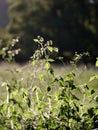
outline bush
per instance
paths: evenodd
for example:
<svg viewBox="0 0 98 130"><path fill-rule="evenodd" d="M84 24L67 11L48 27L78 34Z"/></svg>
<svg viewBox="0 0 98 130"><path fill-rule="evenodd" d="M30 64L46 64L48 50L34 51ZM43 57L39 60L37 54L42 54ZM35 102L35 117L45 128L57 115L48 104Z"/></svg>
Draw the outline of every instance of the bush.
<svg viewBox="0 0 98 130"><path fill-rule="evenodd" d="M57 52L58 48L52 47L52 42L48 41L44 44L44 39L38 36L38 38L33 40L40 46L39 50L37 50L31 58L30 65L30 70L27 75L24 76L26 77L22 77L18 80L16 75L20 75L21 72L22 74L22 70L18 70L12 73L13 77L11 81L3 82L1 86L2 87L6 87L6 93L7 93L5 101L0 101L0 130L90 130L94 128L98 127L96 124L98 121L98 109L96 106L92 106L93 102L98 102L98 97L96 94L95 90L91 88L87 84L77 85L76 85L74 81L76 74L72 71L67 74L62 75L58 76L55 73L55 72L50 63L54 61L54 60L49 57L53 52ZM94 79L95 78L91 77L90 81ZM97 59L96 65L98 66L98 61ZM97 74L95 77L97 79L98 75Z"/></svg>

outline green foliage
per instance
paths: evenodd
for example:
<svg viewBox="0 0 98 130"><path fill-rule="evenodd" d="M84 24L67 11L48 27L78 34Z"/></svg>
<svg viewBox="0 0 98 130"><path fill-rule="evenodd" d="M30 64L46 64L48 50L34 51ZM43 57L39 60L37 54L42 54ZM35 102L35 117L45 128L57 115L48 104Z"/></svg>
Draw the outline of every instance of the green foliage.
<svg viewBox="0 0 98 130"><path fill-rule="evenodd" d="M13 61L13 60L16 54L17 55L18 55L20 51L20 49L16 49L15 47L16 45L19 41L19 39L17 38L12 40L11 44L7 45L7 46L2 48L2 50L0 50L0 55L3 57L1 58L9 62ZM1 42L2 42L2 41L1 40Z"/></svg>
<svg viewBox="0 0 98 130"><path fill-rule="evenodd" d="M76 66L78 63L83 57L84 56L89 56L89 53L87 52L81 53L83 54L78 54L76 51L73 59L73 60L69 62L73 65L72 66L76 67Z"/></svg>
<svg viewBox="0 0 98 130"><path fill-rule="evenodd" d="M22 59L26 59L32 55L33 50L33 54L36 49L36 44L32 43L32 36L33 38L38 35L42 35L46 38L53 39L51 40L55 41L55 45L60 49L59 53L66 57L72 57L73 52L74 52L78 51L79 53L84 51L86 52L87 51L91 52L92 56L92 58L97 56L98 54L98 49L97 51L98 46L97 42L98 15L97 17L98 11L98 5L95 1L92 5L89 0L84 0L80 1L72 0L71 1L67 0L59 0L61 1L53 0L54 1L46 0L29 0L29 2L26 0L6 0L12 3L11 4L9 8L9 22L7 28L7 32L14 38L18 36L20 37L19 46L23 51L21 52L19 57ZM4 37L6 37L5 34Z"/></svg>
<svg viewBox="0 0 98 130"><path fill-rule="evenodd" d="M94 74L96 75L91 76L89 81L91 81L95 79L98 79L98 74ZM98 58L96 58L96 67L98 67Z"/></svg>
<svg viewBox="0 0 98 130"><path fill-rule="evenodd" d="M13 73L13 77L11 81L7 81L2 83L1 86L6 88L6 100L4 101L0 100L0 130L90 130L94 128L96 128L96 123L98 119L98 108L94 106L90 105L96 102L98 102L98 97L96 94L95 90L93 90L90 86L86 85L88 84L76 85L74 81L76 75L73 71L63 75L57 76L55 73L54 69L52 68L50 63L54 61L54 60L50 58L51 53L59 51L56 47L52 47L52 42L50 41L45 42L45 41L42 37L38 36L37 39L33 40L37 43L34 43L39 45L39 48L34 54L31 58L30 65L31 66L29 74L24 77L21 77L18 81L15 75L21 75L19 74L23 72L21 71L16 71Z"/></svg>

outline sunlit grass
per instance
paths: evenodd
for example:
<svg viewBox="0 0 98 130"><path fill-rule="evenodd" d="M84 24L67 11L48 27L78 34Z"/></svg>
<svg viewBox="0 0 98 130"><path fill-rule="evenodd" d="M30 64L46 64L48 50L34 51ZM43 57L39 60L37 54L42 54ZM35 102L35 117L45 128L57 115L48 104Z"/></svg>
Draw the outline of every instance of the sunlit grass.
<svg viewBox="0 0 98 130"><path fill-rule="evenodd" d="M87 83L89 86L90 84L93 88L97 88L98 86L98 80L95 79L95 80L91 82L89 81L90 77L96 74L98 74L98 69L94 67L96 66L92 65L83 65L83 64L79 66L75 68L74 68L70 65L60 66L62 65L55 65L54 68L57 75L67 74L72 71L73 72L74 72L76 76L75 77L75 83L78 85L82 85L80 84Z"/></svg>
<svg viewBox="0 0 98 130"><path fill-rule="evenodd" d="M75 80L76 85L81 85L86 83L87 84L91 87L97 90L98 86L98 80L95 79L94 81L90 82L89 81L90 77L95 74L98 74L98 68L97 70L94 66L90 65L87 66L83 65L78 66L80 67L74 68L70 65L66 65L65 63L65 66L61 65L54 64L56 65L52 65L54 69L57 76L63 75L65 74L66 76L69 72L73 71L76 74L75 79ZM26 86L28 84L29 80L28 78L32 70L30 65L28 64L21 65L14 63L10 64L6 63L1 63L0 66L0 84L2 84L2 82L8 82L12 81L14 77L19 80L23 80L23 82ZM6 88L0 87L0 99L3 99L5 97L6 93ZM38 76L36 79L36 83L37 83L39 87L44 88L45 86L46 85L42 83L38 83L37 80ZM46 76L45 76L47 81L48 80L49 80L47 74ZM43 71L43 75L45 75L45 74Z"/></svg>

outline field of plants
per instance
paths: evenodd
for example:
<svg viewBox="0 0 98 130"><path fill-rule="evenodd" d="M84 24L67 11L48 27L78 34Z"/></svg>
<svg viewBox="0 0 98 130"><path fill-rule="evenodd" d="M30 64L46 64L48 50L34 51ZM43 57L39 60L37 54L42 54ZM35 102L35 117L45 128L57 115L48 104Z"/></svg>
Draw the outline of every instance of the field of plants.
<svg viewBox="0 0 98 130"><path fill-rule="evenodd" d="M5 62L0 64L0 130L92 130L98 128L98 70L98 58L95 65L84 65L84 64L77 66L77 62L86 54L78 54L76 53L70 65L67 65L63 63L59 65L55 64L53 59L50 58L51 53L59 51L58 49L52 46L52 42L48 41L44 44L44 38L39 37L33 40L40 46L39 50L35 51L34 55L33 55L28 63L24 65L20 65L13 63L7 63ZM7 59L11 59L11 55L7 55ZM1 53L5 56L5 52ZM62 57L58 58L62 61Z"/></svg>

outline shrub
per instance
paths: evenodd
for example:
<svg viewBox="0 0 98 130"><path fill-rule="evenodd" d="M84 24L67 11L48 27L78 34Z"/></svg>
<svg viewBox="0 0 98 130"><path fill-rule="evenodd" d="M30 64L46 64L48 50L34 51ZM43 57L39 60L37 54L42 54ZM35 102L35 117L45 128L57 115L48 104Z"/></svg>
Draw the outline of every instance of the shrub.
<svg viewBox="0 0 98 130"><path fill-rule="evenodd" d="M98 102L98 97L96 94L95 90L91 88L87 84L77 85L76 85L74 81L76 74L72 71L67 74L62 75L58 76L56 75L54 70L51 65L51 64L54 60L50 58L51 53L59 51L56 47L52 47L52 42L50 41L45 42L43 38L39 36L38 37L38 38L33 40L40 46L39 50L35 51L34 55L31 57L30 66L30 72L24 77L22 77L18 80L15 75L20 75L21 71L17 71L13 72L13 78L11 81L3 82L1 86L2 87L6 87L6 100L0 102L0 130L90 130L97 127L96 123L98 120L98 109L96 106L92 106L92 105L95 101ZM94 78L92 77L91 76L90 82ZM95 63L98 65L98 61Z"/></svg>

